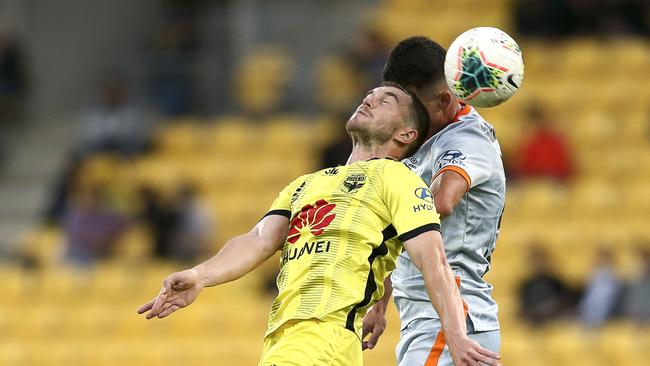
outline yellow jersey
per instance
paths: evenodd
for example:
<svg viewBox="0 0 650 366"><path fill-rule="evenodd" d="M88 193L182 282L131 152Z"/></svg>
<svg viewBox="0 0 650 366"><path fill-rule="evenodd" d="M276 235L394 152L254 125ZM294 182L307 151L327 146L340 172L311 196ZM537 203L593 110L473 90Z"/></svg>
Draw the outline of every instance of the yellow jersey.
<svg viewBox="0 0 650 366"><path fill-rule="evenodd" d="M277 283L279 294L272 304L267 331L268 336L288 320L316 319L340 325L361 336L362 318L368 308L378 301L384 294L384 280L395 267L397 257L403 249L401 243L426 231L440 229L439 217L435 210L432 195L424 182L403 163L388 159L373 159L344 166L330 168L299 177L282 190L266 215L282 215L291 219L286 241L283 246Z"/></svg>

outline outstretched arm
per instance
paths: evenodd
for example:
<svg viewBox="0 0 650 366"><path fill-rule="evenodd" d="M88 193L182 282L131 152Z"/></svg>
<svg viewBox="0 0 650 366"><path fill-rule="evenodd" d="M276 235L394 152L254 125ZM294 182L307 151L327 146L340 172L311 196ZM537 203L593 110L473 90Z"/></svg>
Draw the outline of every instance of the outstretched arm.
<svg viewBox="0 0 650 366"><path fill-rule="evenodd" d="M228 241L218 254L191 269L175 273L166 278L158 296L142 306L138 310L139 314L147 312L146 319L157 317L162 318L181 308L188 306L196 299L203 288L222 284L239 278L253 270L280 249L286 239L289 223L287 218L279 215L271 215L262 219L249 233L235 237Z"/></svg>
<svg viewBox="0 0 650 366"><path fill-rule="evenodd" d="M466 317L463 303L450 266L447 261L442 244L442 237L438 231L428 231L404 242L404 246L414 264L422 273L427 291L433 306L439 315L448 346L455 366L476 365L478 361L488 365L499 365L499 355L483 348L467 336Z"/></svg>
<svg viewBox="0 0 650 366"><path fill-rule="evenodd" d="M281 248L286 239L289 226L289 221L285 216L272 215L264 218L249 233L235 237L228 241L218 254L193 268L197 273L201 282L207 287L218 285L235 280L250 272L270 257Z"/></svg>

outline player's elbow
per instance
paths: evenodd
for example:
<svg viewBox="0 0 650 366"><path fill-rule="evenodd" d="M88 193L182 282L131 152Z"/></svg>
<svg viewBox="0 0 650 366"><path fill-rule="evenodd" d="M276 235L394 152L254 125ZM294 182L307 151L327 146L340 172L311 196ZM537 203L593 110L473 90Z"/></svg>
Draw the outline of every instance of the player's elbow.
<svg viewBox="0 0 650 366"><path fill-rule="evenodd" d="M437 213L443 218L448 216L452 214L454 208L454 204L450 200L442 199L441 200L437 200L435 204Z"/></svg>

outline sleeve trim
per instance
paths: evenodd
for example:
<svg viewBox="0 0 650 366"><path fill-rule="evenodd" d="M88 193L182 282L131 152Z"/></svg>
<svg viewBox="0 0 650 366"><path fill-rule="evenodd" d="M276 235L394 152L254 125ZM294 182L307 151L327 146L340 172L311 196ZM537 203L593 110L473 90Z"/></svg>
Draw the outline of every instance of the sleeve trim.
<svg viewBox="0 0 650 366"><path fill-rule="evenodd" d="M436 179L439 175L446 171L451 171L455 172L463 177L466 182L468 186L467 189L468 192L471 187L471 179L467 172L462 168L455 165L448 165L439 170L435 175L432 180L432 181Z"/></svg>
<svg viewBox="0 0 650 366"><path fill-rule="evenodd" d="M402 242L404 242L413 238L425 232L434 231L440 231L440 224L436 223L429 223L409 231L398 236L398 239Z"/></svg>
<svg viewBox="0 0 650 366"><path fill-rule="evenodd" d="M283 216L289 219L291 218L291 213L289 210L279 209L275 209L277 210L272 210L267 212L262 218L262 219L268 216L275 215Z"/></svg>

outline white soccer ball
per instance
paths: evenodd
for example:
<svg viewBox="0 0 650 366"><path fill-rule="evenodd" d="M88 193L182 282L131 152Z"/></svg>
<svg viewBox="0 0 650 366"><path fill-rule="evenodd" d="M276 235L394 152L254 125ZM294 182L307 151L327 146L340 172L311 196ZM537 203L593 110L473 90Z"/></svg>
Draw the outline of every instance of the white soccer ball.
<svg viewBox="0 0 650 366"><path fill-rule="evenodd" d="M478 27L468 30L457 37L448 49L445 60L445 76L447 84L450 90L463 101L475 107L491 107L499 105L513 96L523 83L524 67L522 53L517 43L506 33L499 29L491 27Z"/></svg>

